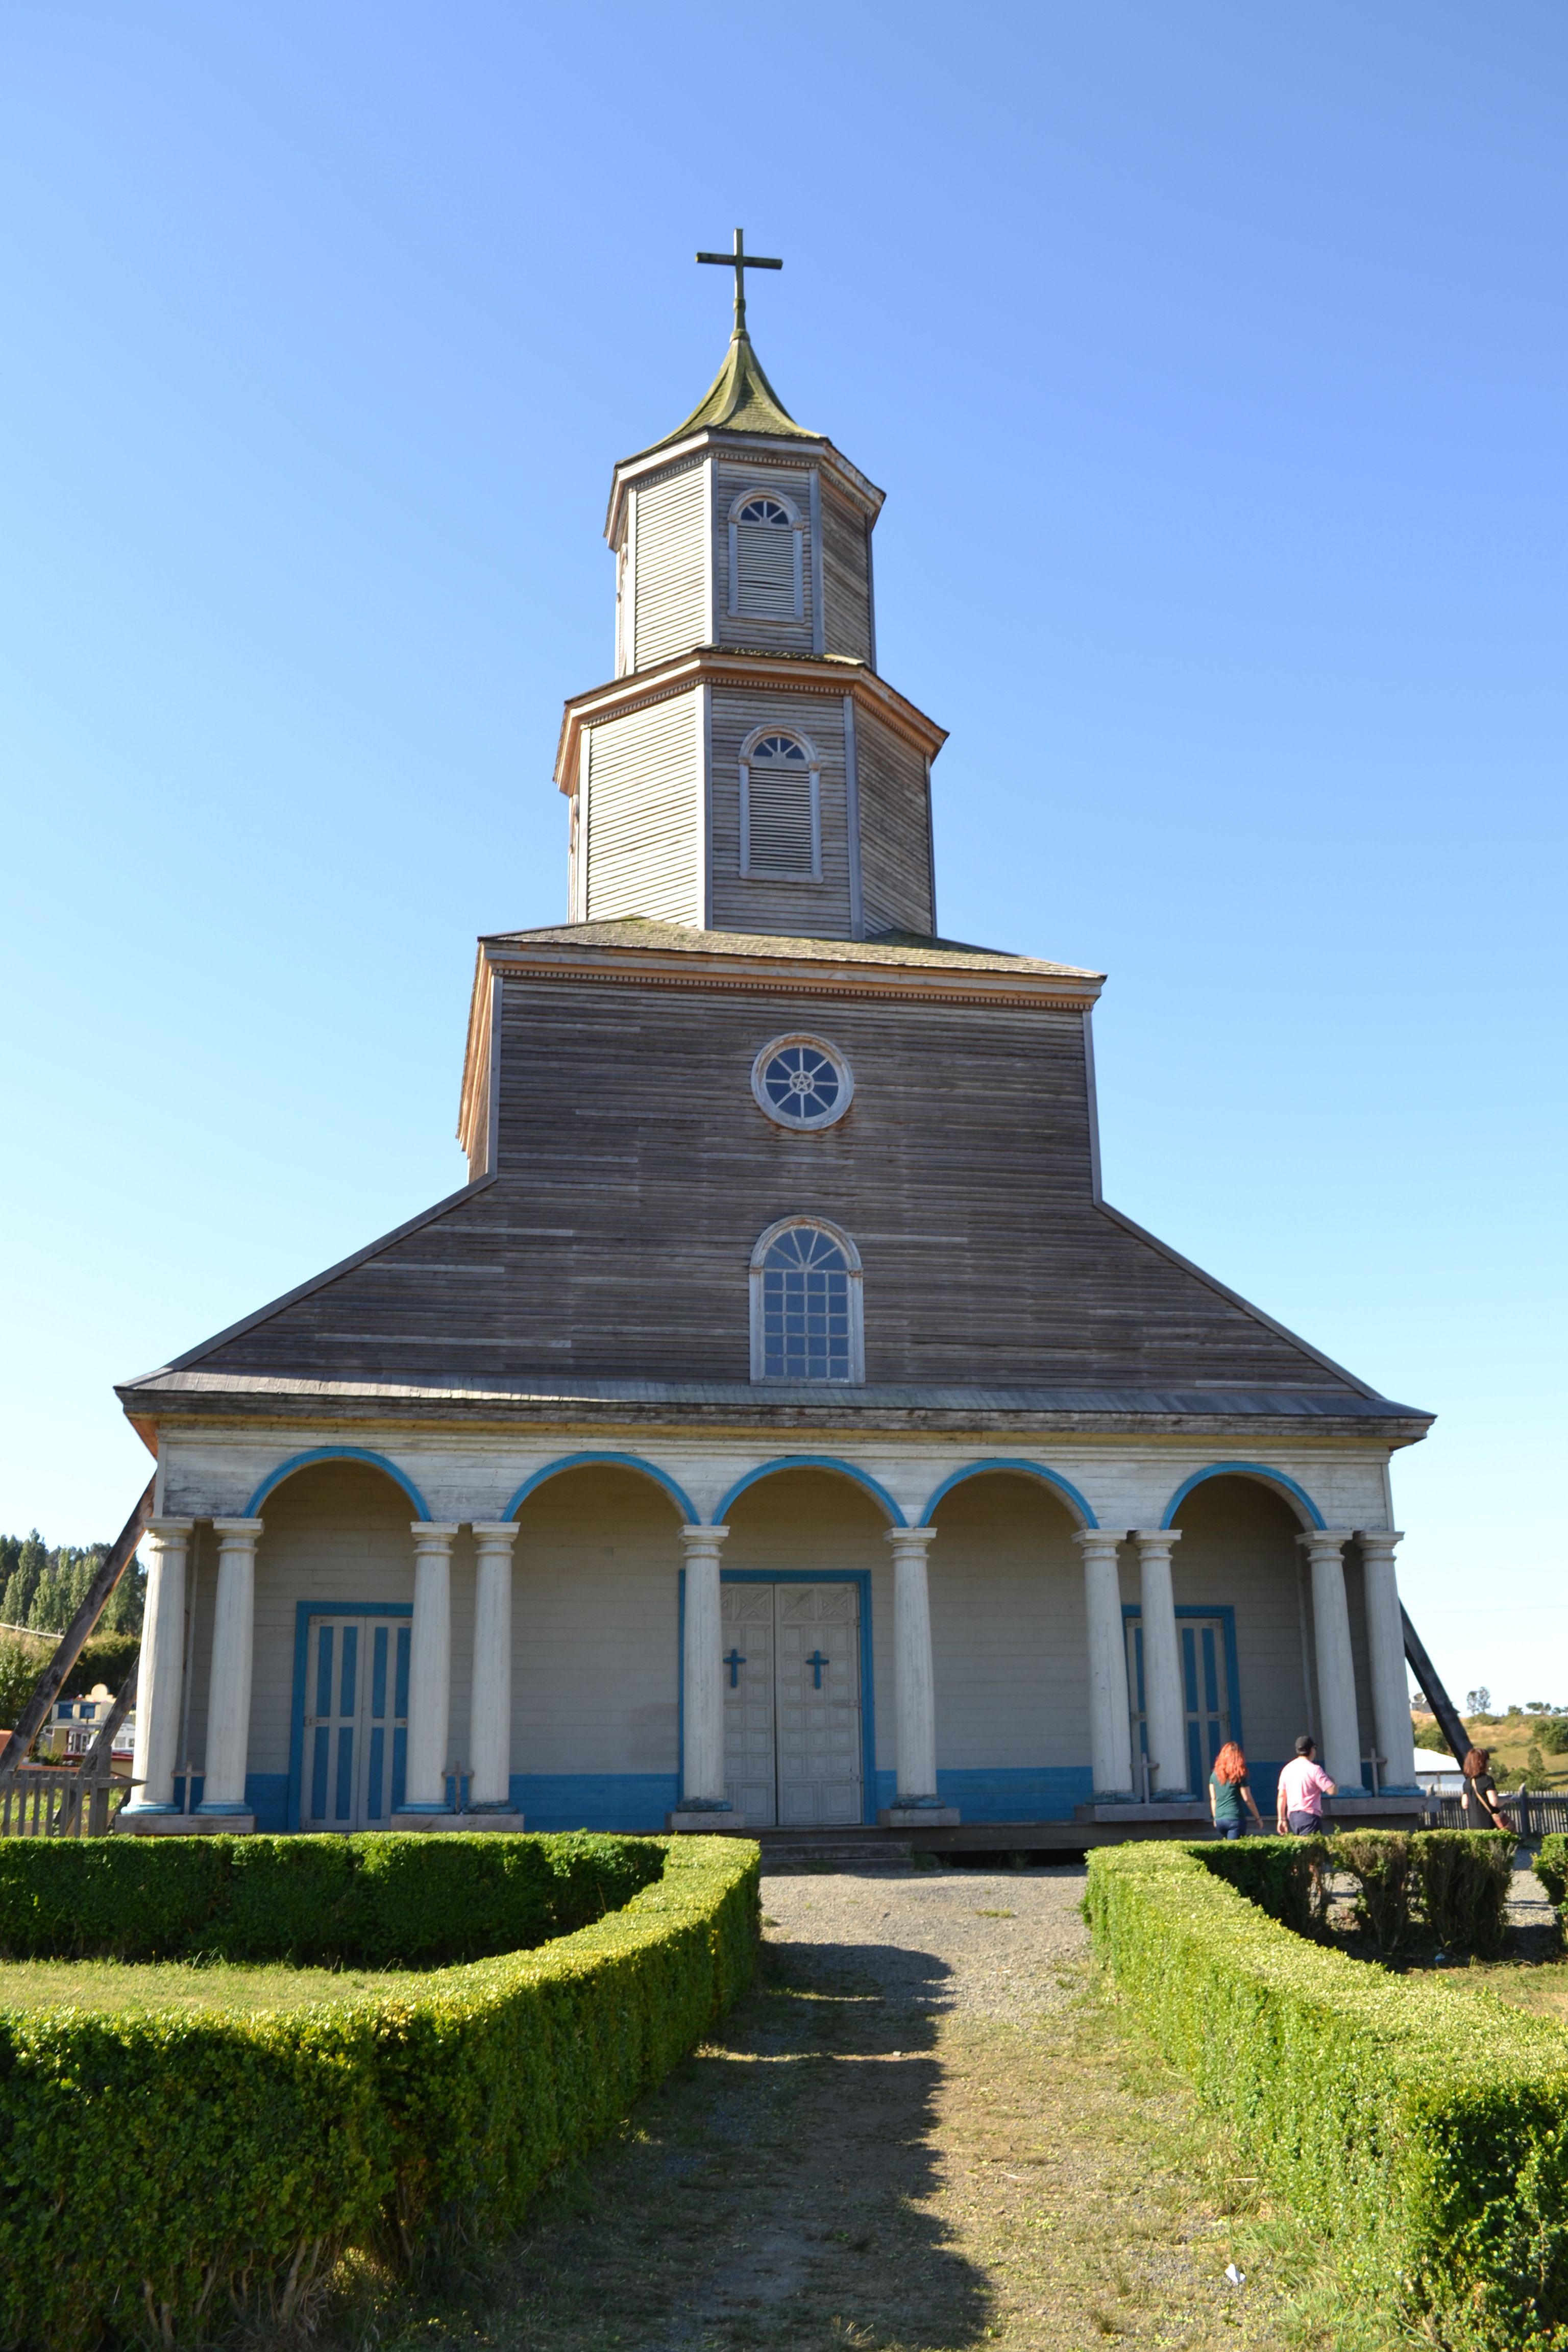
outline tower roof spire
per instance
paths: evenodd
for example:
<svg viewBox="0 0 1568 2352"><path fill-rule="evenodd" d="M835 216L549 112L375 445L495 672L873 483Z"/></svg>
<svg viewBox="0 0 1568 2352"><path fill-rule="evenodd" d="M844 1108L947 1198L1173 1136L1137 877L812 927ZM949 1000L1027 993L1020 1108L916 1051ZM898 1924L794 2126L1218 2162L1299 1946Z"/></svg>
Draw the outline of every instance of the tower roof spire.
<svg viewBox="0 0 1568 2352"><path fill-rule="evenodd" d="M784 406L763 369L747 331L744 273L749 268L782 269L783 259L753 256L745 252L742 228L735 228L731 253L698 252L697 263L732 268L734 275L734 326L724 362L703 399L675 430L649 446L660 449L703 427L720 427L729 431L821 440L823 436L796 423Z"/></svg>

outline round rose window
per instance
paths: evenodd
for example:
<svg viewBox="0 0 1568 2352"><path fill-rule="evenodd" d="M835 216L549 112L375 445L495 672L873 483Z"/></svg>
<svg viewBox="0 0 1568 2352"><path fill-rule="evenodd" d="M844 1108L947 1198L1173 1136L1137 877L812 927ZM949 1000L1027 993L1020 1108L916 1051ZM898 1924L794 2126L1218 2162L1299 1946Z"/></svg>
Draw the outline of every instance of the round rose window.
<svg viewBox="0 0 1568 2352"><path fill-rule="evenodd" d="M848 1065L836 1048L817 1038L795 1035L776 1039L758 1055L752 1072L752 1093L761 1108L780 1126L800 1129L818 1129L834 1123L848 1108L854 1086Z"/></svg>

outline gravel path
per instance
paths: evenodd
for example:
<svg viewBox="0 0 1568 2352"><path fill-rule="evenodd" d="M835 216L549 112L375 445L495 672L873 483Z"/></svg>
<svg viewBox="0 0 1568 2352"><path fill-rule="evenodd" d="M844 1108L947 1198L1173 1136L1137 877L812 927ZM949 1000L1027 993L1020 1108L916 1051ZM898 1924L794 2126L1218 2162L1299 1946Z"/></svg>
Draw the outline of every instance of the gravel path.
<svg viewBox="0 0 1568 2352"><path fill-rule="evenodd" d="M1027 1870L934 1872L910 1867L767 1876L763 1886L769 1944L799 1948L816 1976L872 1979L886 2001L929 2015L964 2011L1020 2021L1061 2004L1063 1969L1088 1954L1088 1931L1079 1909L1087 1874L1081 1864ZM828 1959L813 1948L839 1948Z"/></svg>

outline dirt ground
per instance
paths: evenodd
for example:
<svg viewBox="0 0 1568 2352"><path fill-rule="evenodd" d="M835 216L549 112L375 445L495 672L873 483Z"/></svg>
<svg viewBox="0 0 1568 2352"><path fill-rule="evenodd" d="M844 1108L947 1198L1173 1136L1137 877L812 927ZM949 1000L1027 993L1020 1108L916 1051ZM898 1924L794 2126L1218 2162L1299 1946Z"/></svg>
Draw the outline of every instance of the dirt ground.
<svg viewBox="0 0 1568 2352"><path fill-rule="evenodd" d="M625 2136L539 2200L526 2236L435 2301L396 2297L338 2331L356 2347L490 2344L513 2352L956 2352L996 2345L1016 2352L1075 2352L1116 2342L1190 2348L1331 2346L1369 2352L1387 2339L1342 2324L1286 2225L1270 2216L1184 2088L1093 1985L1081 1916L1082 1870L866 1869L768 1876L764 1975L724 2030L638 2109Z"/></svg>

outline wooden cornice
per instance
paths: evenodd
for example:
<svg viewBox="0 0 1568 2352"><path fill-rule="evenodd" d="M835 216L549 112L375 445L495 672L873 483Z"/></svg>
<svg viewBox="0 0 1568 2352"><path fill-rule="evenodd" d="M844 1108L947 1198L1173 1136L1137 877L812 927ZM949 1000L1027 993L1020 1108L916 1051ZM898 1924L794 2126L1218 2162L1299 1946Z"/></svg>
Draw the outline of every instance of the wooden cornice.
<svg viewBox="0 0 1568 2352"><path fill-rule="evenodd" d="M887 497L826 437L771 436L730 432L721 427L703 426L679 441L621 461L615 469L604 534L612 547L616 545L627 489L710 449L716 455L765 467L816 467L834 488L874 525Z"/></svg>
<svg viewBox="0 0 1568 2352"><path fill-rule="evenodd" d="M873 713L908 742L921 758L934 758L947 740L947 732L861 661L837 656L794 655L704 646L568 698L565 702L554 774L561 791L570 795L576 791L582 729L690 691L702 685L760 688L774 695L854 697L858 708Z"/></svg>
<svg viewBox="0 0 1568 2352"><path fill-rule="evenodd" d="M852 959L771 957L763 950L724 951L700 948L670 950L602 942L540 942L534 945L493 941L481 945L482 962L503 978L837 999L890 999L1079 1014L1089 1009L1100 994L1101 976L1005 971L983 967L864 962Z"/></svg>

